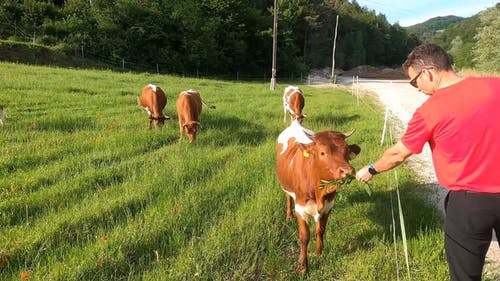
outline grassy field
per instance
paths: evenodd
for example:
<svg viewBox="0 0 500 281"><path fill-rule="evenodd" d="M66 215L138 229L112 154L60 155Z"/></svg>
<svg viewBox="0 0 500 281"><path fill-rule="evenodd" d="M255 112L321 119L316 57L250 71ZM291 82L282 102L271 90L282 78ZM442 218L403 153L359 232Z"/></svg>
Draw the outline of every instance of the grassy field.
<svg viewBox="0 0 500 281"><path fill-rule="evenodd" d="M447 269L443 246L442 220L438 211L424 201L426 190L415 181L408 167L398 167L398 182L393 181L392 174L378 176L372 183L372 195L368 196L362 185L354 183L340 190L336 205L327 226L323 256L314 257L314 238L310 244L310 271L304 276L295 272L299 247L296 221L285 223L285 198L275 176L275 139L288 123L283 122L281 95L287 84L279 84L275 92L269 91L269 83L230 82L155 75L40 67L6 63L0 63L0 102L4 107L7 121L0 131L0 280L18 280L28 275L30 280L395 280L408 280L399 228L396 223L397 240L396 249L393 240L391 198L395 202L394 186L399 186L407 234L411 280L447 280ZM360 145L363 151L352 163L356 169L378 157L384 148L378 145L384 116L365 101L357 105L355 98L343 89L320 89L303 86L306 101L304 126L315 131L330 129L341 131L358 130L348 141ZM204 109L202 113L202 129L195 144L180 142L175 107L177 93L190 88L199 90L205 100L216 105L217 109ZM166 90L168 101L165 113L174 117L160 130L149 130L146 112L136 104L143 85L154 83ZM395 213L397 223L397 205L393 202Z"/></svg>

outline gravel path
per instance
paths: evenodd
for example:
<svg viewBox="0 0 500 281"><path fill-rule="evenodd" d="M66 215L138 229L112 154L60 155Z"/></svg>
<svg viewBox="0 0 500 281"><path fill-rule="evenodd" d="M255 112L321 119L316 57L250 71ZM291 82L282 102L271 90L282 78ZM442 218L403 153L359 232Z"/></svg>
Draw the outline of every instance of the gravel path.
<svg viewBox="0 0 500 281"><path fill-rule="evenodd" d="M419 92L414 88L408 84L408 80L377 80L359 79L359 82L353 83L352 78L344 78L340 77L338 81L339 85L348 89L354 94L358 93L361 99L365 95L375 95L382 104L389 111L390 117L400 120L399 127L395 131L395 138L399 139L402 135L415 110L429 97ZM421 154L411 156L407 163L413 168L420 180L434 192L429 199L434 203L444 216L444 199L448 191L438 185L432 162L431 153L430 149L427 144ZM487 280L500 280L500 248L496 237L494 236L486 257L485 273L486 271ZM322 78L316 78L314 84L321 87L329 86L334 87Z"/></svg>

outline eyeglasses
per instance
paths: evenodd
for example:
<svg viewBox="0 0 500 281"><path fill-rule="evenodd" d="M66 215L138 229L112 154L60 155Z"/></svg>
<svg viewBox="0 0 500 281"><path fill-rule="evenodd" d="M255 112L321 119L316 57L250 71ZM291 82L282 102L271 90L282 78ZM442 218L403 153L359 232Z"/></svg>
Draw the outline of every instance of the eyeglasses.
<svg viewBox="0 0 500 281"><path fill-rule="evenodd" d="M418 85L417 80L421 74L422 74L424 70L429 70L435 68L433 67L426 67L428 68L423 68L414 78L409 81L409 84L416 88L418 88Z"/></svg>
<svg viewBox="0 0 500 281"><path fill-rule="evenodd" d="M417 80L422 73L423 73L424 69L422 69L414 78L409 81L409 84L416 88L418 88Z"/></svg>

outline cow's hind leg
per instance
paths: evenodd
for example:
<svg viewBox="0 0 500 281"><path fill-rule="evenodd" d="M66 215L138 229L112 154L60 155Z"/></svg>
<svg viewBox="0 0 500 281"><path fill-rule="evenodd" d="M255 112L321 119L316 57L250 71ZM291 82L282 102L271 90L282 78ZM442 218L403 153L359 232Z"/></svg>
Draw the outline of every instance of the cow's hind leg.
<svg viewBox="0 0 500 281"><path fill-rule="evenodd" d="M292 212L291 210L293 202L293 198L287 193L286 194L287 207L286 212L286 221L290 221L292 218Z"/></svg>
<svg viewBox="0 0 500 281"><path fill-rule="evenodd" d="M308 268L307 248L310 238L310 234L309 227L307 221L303 219L301 215L296 212L297 219L299 227L300 252L297 271L301 273L306 273Z"/></svg>

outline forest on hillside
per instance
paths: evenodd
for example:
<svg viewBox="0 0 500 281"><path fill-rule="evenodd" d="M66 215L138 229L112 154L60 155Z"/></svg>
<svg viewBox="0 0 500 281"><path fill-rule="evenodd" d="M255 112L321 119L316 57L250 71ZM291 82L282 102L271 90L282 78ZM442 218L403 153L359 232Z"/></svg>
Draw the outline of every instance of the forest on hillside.
<svg viewBox="0 0 500 281"><path fill-rule="evenodd" d="M500 71L500 36L500 2L496 5L468 18L463 18L452 16L433 18L425 22L408 27L405 29L415 33L422 42L428 42L437 44L442 47L452 56L455 68L460 69L466 68L471 69L471 68L483 71L491 71L496 72Z"/></svg>
<svg viewBox="0 0 500 281"><path fill-rule="evenodd" d="M273 0L44 0L4 0L0 6L0 39L38 43L72 55L115 63L126 63L147 70L156 66L169 73L197 73L212 74L239 73L243 76L270 73L272 57ZM356 1L338 0L279 0L278 5L277 54L277 76L304 73L310 69L331 66L336 16L339 15L335 62L336 68L346 69L365 64L374 65L399 66L412 48L419 44L418 38L398 25L390 25L384 16L359 5Z"/></svg>

